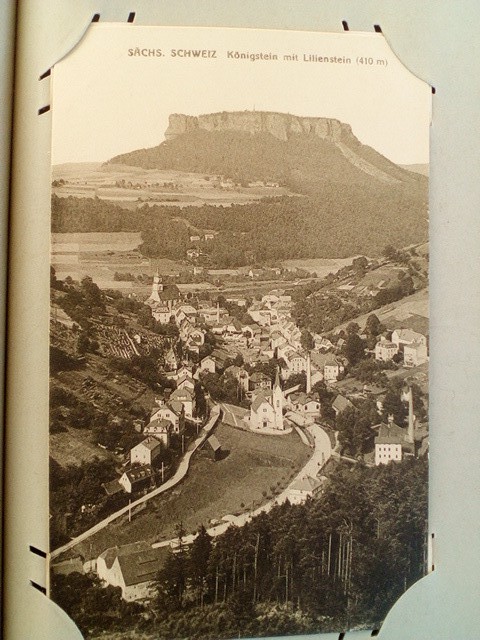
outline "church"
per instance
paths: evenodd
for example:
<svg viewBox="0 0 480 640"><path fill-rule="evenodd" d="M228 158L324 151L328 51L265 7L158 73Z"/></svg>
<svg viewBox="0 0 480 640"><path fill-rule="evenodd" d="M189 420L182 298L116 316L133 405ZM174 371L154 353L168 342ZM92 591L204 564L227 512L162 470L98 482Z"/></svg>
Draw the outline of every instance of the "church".
<svg viewBox="0 0 480 640"><path fill-rule="evenodd" d="M285 428L283 414L284 396L280 384L278 369L277 371L274 385L272 390L260 389L253 399L250 411L250 428L253 430L260 430L264 429L271 430L279 430L283 431Z"/></svg>
<svg viewBox="0 0 480 640"><path fill-rule="evenodd" d="M164 285L157 270L153 278L152 289L150 297L144 302L154 310L157 309L164 308L168 316L167 323L172 311L173 307L181 298L180 291L176 285Z"/></svg>

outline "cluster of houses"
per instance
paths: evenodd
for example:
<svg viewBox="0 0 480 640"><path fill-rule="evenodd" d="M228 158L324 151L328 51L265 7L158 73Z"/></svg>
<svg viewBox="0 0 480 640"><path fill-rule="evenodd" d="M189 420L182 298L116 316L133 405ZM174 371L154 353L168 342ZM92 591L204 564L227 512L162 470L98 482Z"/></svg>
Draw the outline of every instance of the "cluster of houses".
<svg viewBox="0 0 480 640"><path fill-rule="evenodd" d="M381 336L379 341L375 345L375 360L386 362L393 360L398 353L403 362L403 366L408 367L415 367L423 364L428 361L428 354L427 337L422 334L407 328L401 328L393 330L390 341L386 336Z"/></svg>
<svg viewBox="0 0 480 640"><path fill-rule="evenodd" d="M182 365L178 370L167 376L175 383L176 389L169 393L167 397L156 398L148 423L143 426L139 423L138 427L146 438L130 450L127 459L127 466L119 479L105 484L105 489L110 495L122 489L129 494L136 493L154 486L155 478L155 464L163 450L170 447L172 434L183 435L186 421L195 422L196 418L194 417L196 405L195 392L195 382L192 376L192 369Z"/></svg>

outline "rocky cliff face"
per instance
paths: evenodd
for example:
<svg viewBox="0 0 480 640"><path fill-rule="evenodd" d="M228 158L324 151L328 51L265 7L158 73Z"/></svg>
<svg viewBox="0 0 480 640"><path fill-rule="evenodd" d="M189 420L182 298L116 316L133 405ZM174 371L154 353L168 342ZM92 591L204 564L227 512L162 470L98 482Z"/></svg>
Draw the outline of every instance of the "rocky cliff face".
<svg viewBox="0 0 480 640"><path fill-rule="evenodd" d="M169 125L165 133L166 140L171 140L185 133L198 129L209 131L240 131L252 134L269 133L281 141L285 141L293 134L306 134L337 143L344 142L355 137L350 126L335 119L315 117L301 117L283 113L269 112L244 111L240 112L223 112L201 115L197 117L180 114L172 114L169 118Z"/></svg>

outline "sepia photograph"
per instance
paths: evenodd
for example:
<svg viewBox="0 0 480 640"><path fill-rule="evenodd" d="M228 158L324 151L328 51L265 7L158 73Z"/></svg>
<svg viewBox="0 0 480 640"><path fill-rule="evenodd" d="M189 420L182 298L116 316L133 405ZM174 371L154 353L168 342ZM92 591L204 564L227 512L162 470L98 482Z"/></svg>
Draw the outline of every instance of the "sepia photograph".
<svg viewBox="0 0 480 640"><path fill-rule="evenodd" d="M332 33L94 24L74 50L53 68L52 125L50 323L50 597L71 617L86 638L109 640L223 640L379 628L390 609L408 588L428 572L429 308L428 174L431 88L404 68L380 33Z"/></svg>

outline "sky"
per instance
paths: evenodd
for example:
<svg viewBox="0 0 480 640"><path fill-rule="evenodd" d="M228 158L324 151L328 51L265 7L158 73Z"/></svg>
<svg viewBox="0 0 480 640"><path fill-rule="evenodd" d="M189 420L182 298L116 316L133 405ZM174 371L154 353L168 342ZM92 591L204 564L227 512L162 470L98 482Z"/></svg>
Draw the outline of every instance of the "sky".
<svg viewBox="0 0 480 640"><path fill-rule="evenodd" d="M398 164L428 163L429 154L429 128L431 113L431 91L429 86L409 72L396 57L380 33L330 33L179 27L149 27L96 23L91 26L82 40L53 70L52 120L52 163L81 162L103 162L118 154L157 145L163 141L169 115L173 113L196 115L221 111L262 110L289 113L300 116L335 118L349 124L358 138ZM235 58L235 53L276 54L277 59L255 60ZM198 50L206 51L205 58L179 57L173 51ZM304 57L313 61L315 57L350 59L350 63L305 61ZM296 56L296 60L285 60L283 56Z"/></svg>

